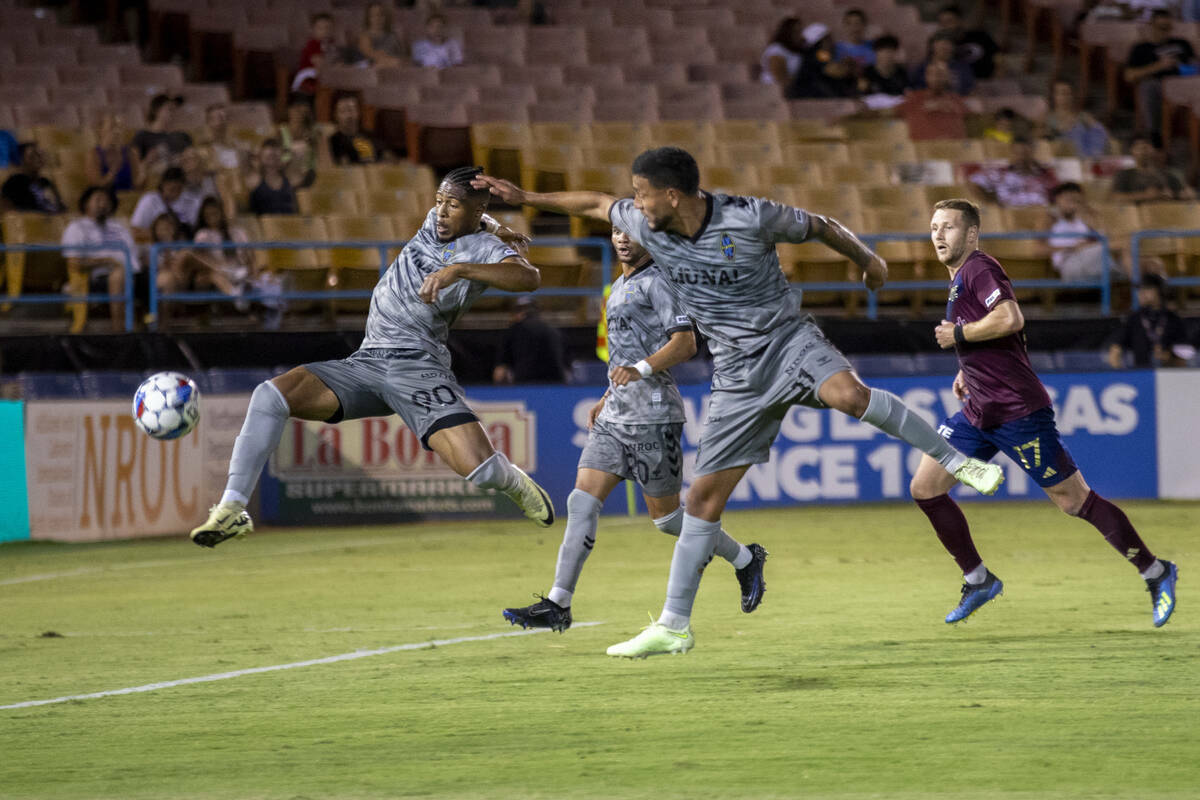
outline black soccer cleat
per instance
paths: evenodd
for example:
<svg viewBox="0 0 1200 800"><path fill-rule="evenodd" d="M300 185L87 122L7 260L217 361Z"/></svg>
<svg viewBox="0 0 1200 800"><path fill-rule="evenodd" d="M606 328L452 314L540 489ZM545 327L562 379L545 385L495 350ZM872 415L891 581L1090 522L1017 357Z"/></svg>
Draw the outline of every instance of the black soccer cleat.
<svg viewBox="0 0 1200 800"><path fill-rule="evenodd" d="M534 595L540 598L538 602L529 606L521 608L508 608L503 610L502 615L510 624L519 625L523 628L547 628L561 633L570 627L572 623L572 617L570 607L562 607L542 596Z"/></svg>
<svg viewBox="0 0 1200 800"><path fill-rule="evenodd" d="M744 613L752 613L762 601L766 586L763 572L766 560L769 554L764 547L755 542L747 546L752 556L751 561L743 568L736 570L736 575L741 588L741 608Z"/></svg>

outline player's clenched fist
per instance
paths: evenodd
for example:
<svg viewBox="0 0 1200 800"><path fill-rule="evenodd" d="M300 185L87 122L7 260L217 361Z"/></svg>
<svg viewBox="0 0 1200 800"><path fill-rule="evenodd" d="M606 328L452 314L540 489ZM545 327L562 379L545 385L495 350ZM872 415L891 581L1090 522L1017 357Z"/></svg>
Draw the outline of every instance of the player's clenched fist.
<svg viewBox="0 0 1200 800"><path fill-rule="evenodd" d="M948 349L953 347L955 343L955 324L943 319L935 330L935 338L939 346L944 349Z"/></svg>
<svg viewBox="0 0 1200 800"><path fill-rule="evenodd" d="M456 265L451 265L427 275L418 291L418 297L427 304L431 304L436 301L440 290L460 280L459 271Z"/></svg>
<svg viewBox="0 0 1200 800"><path fill-rule="evenodd" d="M888 272L886 261L879 256L875 255L869 263L864 267L864 284L868 290L878 290L886 283Z"/></svg>
<svg viewBox="0 0 1200 800"><path fill-rule="evenodd" d="M617 366L612 369L610 373L610 379L613 385L618 386L623 386L640 380L642 376L640 372L633 366Z"/></svg>

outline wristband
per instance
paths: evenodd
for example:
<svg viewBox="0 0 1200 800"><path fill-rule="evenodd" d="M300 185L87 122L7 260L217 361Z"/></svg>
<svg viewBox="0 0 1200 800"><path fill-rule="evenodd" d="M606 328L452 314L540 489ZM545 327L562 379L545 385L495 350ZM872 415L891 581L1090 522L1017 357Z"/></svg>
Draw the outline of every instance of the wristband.
<svg viewBox="0 0 1200 800"><path fill-rule="evenodd" d="M632 368L636 369L643 378L649 377L654 371L650 364L645 360L643 359L634 364Z"/></svg>
<svg viewBox="0 0 1200 800"><path fill-rule="evenodd" d="M954 341L958 344L966 344L967 342L965 335L963 323L959 323L954 326Z"/></svg>

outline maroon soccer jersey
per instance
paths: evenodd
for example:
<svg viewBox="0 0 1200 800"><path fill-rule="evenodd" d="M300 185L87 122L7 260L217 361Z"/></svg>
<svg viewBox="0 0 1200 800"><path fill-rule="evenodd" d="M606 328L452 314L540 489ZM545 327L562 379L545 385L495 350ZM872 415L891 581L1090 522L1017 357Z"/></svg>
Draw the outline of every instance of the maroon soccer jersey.
<svg viewBox="0 0 1200 800"><path fill-rule="evenodd" d="M954 345L969 394L965 403L964 412L969 421L978 428L987 429L1028 415L1052 403L1029 361L1023 331L996 339ZM946 319L959 325L982 319L1002 301L1015 299L1011 282L996 259L976 249L966 260L951 282Z"/></svg>

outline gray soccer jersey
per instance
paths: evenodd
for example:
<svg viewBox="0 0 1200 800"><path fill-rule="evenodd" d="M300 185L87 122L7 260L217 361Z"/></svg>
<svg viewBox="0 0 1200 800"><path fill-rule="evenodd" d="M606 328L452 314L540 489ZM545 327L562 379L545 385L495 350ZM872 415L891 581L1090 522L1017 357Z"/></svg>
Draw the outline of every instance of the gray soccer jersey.
<svg viewBox="0 0 1200 800"><path fill-rule="evenodd" d="M651 263L636 270L627 277L623 275L613 283L606 307L607 335L610 367L634 365L665 345L673 333L691 330L691 321L670 289L657 266ZM669 371L661 371L643 379L621 386L610 385L607 399L600 415L601 420L614 424L643 425L685 421L680 394Z"/></svg>
<svg viewBox="0 0 1200 800"><path fill-rule="evenodd" d="M456 263L496 263L518 254L497 237L485 232L472 233L444 243L438 238L435 227L436 212L431 210L419 231L408 242L374 290L361 349L404 349L424 351L430 354L446 369L450 370L451 358L446 342L449 329L486 288L486 284L476 281L462 280L441 290L435 304L426 304L418 296L419 287L428 275L448 265Z"/></svg>
<svg viewBox="0 0 1200 800"><path fill-rule="evenodd" d="M806 211L759 198L706 193L707 213L698 233L690 238L672 233L651 230L644 215L634 207L632 199L617 200L610 213L611 222L641 244L658 263L670 287L710 343L718 371L726 361L760 350L779 334L794 331L803 318L796 296L792 293L781 270L775 247L777 242L802 242L809 236L810 222Z"/></svg>

